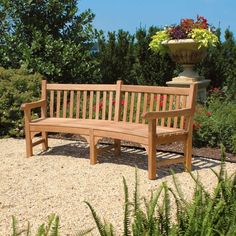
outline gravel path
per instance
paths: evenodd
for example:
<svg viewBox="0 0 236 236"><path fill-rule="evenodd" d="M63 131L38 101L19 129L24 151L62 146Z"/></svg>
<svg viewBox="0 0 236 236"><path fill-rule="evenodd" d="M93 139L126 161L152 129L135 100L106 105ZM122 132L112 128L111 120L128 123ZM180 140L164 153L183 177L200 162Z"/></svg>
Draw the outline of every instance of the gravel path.
<svg viewBox="0 0 236 236"><path fill-rule="evenodd" d="M83 201L86 200L95 208L98 214L114 225L119 234L122 230L123 210L123 191L122 176L126 177L131 195L134 187L134 165L138 167L139 180L140 184L140 196L150 196L150 192L158 188L164 180L169 186L173 186L172 177L170 173L170 168L162 168L158 170L158 179L154 181L149 181L147 177L147 162L146 153L142 151L133 149L124 149L120 158L115 158L111 152L105 153L97 159L101 163L94 166L89 165L87 144L79 141L70 141L54 139L49 140L50 149L46 152L42 154L40 145L35 148L35 156L28 159L24 158L25 154L25 142L21 139L0 139L0 146L0 235L6 236L11 234L11 216L14 215L18 220L21 227L26 226L29 220L31 224L33 234L39 225L46 221L49 214L54 213L60 215L61 229L61 235L74 235L79 229L86 229L95 225L89 210ZM219 162L202 158L193 159L193 173L198 172L204 184L209 191L215 186L216 179L210 168L219 169ZM190 199L194 187L194 183L188 173L183 172L183 165L172 166L187 198ZM226 166L229 173L233 173L236 169L236 163L227 163ZM159 156L166 157L168 154L158 153ZM92 235L97 235L96 229Z"/></svg>

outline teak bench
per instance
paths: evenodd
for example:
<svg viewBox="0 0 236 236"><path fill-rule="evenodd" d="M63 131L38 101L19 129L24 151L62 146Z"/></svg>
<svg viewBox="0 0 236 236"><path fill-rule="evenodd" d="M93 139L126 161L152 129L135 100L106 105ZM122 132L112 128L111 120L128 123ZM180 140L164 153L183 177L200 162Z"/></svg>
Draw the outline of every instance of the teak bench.
<svg viewBox="0 0 236 236"><path fill-rule="evenodd" d="M90 164L96 164L97 160L97 154L110 148L115 148L115 155L120 155L120 140L135 142L141 144L146 150L148 154L148 175L149 179L155 179L157 166L156 155L156 146L159 144L169 143L177 141L184 143L184 157L168 160L164 160L162 165L183 162L186 169L191 170L192 148L192 126L195 107L196 93L197 88L194 83L188 88L161 87L155 86L123 85L122 81L117 81L117 84L50 84L43 80L42 83L42 93L41 100L35 102L23 104L25 124L26 153L28 157L33 155L33 147L42 143L44 151L48 148L47 132L57 132L79 134L87 140L90 146ZM105 137L112 138L115 144L104 148L96 148L97 141ZM41 116L39 119L31 120L31 109L41 107ZM34 142L33 139L37 133L41 133L41 138ZM47 105L49 101L49 108Z"/></svg>

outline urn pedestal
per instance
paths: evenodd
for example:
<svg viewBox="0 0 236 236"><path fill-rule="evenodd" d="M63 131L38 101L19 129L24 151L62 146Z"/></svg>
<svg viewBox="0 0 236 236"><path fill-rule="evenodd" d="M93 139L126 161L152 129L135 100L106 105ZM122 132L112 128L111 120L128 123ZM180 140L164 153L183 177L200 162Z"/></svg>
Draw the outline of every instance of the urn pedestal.
<svg viewBox="0 0 236 236"><path fill-rule="evenodd" d="M184 70L176 77L172 78L172 81L168 81L167 84L168 86L177 87L189 87L191 83L198 83L198 99L202 100L206 100L206 89L210 82L210 80L206 80L195 71L193 69L194 65L202 60L206 55L206 47L200 47L199 49L199 44L192 39L181 39L179 40L172 40L164 41L163 44L168 48L169 54L173 61L177 63L182 65Z"/></svg>

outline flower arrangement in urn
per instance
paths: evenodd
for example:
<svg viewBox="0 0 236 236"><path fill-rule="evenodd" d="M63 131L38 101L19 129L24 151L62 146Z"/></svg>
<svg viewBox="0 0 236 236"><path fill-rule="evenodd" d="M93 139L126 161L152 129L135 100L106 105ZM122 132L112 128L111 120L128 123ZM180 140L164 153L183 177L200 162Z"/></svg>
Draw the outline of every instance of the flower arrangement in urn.
<svg viewBox="0 0 236 236"><path fill-rule="evenodd" d="M218 38L215 33L212 27L210 27L206 19L202 16L197 16L196 22L192 19L182 19L178 25L167 27L163 30L156 33L152 38L152 40L149 45L153 51L161 53L168 52L173 60L183 66L183 71L178 77L172 78L172 81L198 81L203 79L198 73L193 70L193 65L201 61L206 55L206 51L207 47L212 46L216 46L218 42Z"/></svg>
<svg viewBox="0 0 236 236"><path fill-rule="evenodd" d="M166 51L166 46L165 48L166 42L167 42L171 40L178 40L182 41L184 39L191 39L198 43L198 48L200 49L202 47L216 46L218 42L218 37L215 35L214 28L210 27L206 19L202 16L197 16L196 22L195 20L186 18L187 19L181 19L180 24L178 25L166 27L163 31L158 31L152 38L152 40L149 45L151 49L157 52L162 52Z"/></svg>

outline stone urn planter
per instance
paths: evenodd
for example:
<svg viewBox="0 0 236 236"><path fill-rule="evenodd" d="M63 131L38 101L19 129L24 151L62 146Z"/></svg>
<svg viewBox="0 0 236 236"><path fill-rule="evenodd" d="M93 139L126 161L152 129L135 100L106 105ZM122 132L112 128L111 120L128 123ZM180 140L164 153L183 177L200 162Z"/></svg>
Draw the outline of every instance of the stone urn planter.
<svg viewBox="0 0 236 236"><path fill-rule="evenodd" d="M210 82L210 80L206 80L195 71L193 69L194 65L200 62L206 55L206 50L207 48L203 46L199 48L199 44L192 39L182 39L178 40L174 39L175 40L169 40L162 43L164 45L168 48L168 52L173 61L177 63L182 65L184 70L176 77L172 78L172 81L167 82L167 85L173 87L189 87L191 83L198 83L198 99L204 101L206 98L206 89Z"/></svg>
<svg viewBox="0 0 236 236"><path fill-rule="evenodd" d="M199 43L198 43L192 39L181 39L177 40L172 40L164 41L162 44L166 46L168 48L168 52L173 61L177 63L182 65L184 70L178 76L178 77L173 78L172 81L191 81L193 82L203 80L204 78L200 76L197 72L193 70L193 68L195 64L200 62L206 55L206 47L200 47L199 49Z"/></svg>

